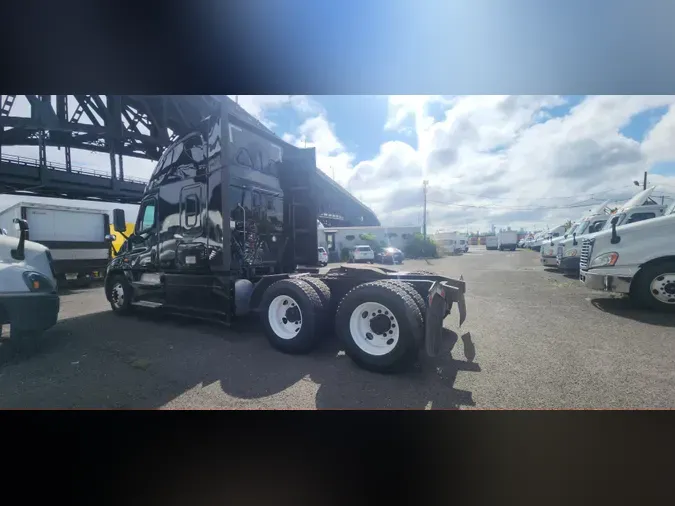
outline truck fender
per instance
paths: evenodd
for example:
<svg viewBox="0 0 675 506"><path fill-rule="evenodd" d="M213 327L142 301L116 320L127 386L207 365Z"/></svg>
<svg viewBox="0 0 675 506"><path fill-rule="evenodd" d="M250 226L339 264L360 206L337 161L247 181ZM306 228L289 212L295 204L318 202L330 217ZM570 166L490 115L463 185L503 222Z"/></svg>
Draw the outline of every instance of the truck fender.
<svg viewBox="0 0 675 506"><path fill-rule="evenodd" d="M254 284L250 297L248 311L258 311L264 293L270 285L277 281L289 278L289 274L276 274L262 277L261 279Z"/></svg>

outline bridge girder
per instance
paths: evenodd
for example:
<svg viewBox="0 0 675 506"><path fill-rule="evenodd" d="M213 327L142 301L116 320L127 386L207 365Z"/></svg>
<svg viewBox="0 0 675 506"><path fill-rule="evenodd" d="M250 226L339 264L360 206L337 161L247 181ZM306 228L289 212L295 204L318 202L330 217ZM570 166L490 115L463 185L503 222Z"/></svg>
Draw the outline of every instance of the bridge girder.
<svg viewBox="0 0 675 506"><path fill-rule="evenodd" d="M90 191L92 196L108 200L138 201L142 195L143 185L138 182L124 182L123 174L117 172L115 156L119 157L120 170L123 156L157 161L165 148L178 137L193 131L201 120L213 112L221 101L227 101L231 112L239 119L276 137L267 127L226 96L220 95L73 95L78 107L69 115L67 95L55 95L55 109L50 95L24 95L30 105L30 117L10 117L17 95L6 95L0 106L0 147L15 145L34 145L40 148L39 171L26 165L25 172L35 174L35 178L22 182L17 174L22 171L14 170L11 177L5 174L0 165L0 188L38 191L44 195L68 194L80 199ZM110 154L110 185L101 186L101 177L75 173L59 175L56 182L54 171L49 170L44 150L45 146L66 148L66 172L70 172L70 148ZM374 213L326 175L319 170L318 185L323 189L326 206L336 212L345 206L355 211L347 214L364 214L364 224L379 224ZM356 212L356 208L363 208L362 213ZM86 117L90 123L82 121Z"/></svg>

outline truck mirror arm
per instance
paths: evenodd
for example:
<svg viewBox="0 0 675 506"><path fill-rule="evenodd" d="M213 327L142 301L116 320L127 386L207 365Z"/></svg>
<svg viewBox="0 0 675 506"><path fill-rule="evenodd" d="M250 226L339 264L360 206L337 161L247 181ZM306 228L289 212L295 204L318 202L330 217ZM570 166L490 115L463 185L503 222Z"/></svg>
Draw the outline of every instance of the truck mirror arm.
<svg viewBox="0 0 675 506"><path fill-rule="evenodd" d="M610 239L611 244L617 244L621 241L621 237L617 235L616 228L616 221L612 220L612 232L611 241Z"/></svg>
<svg viewBox="0 0 675 506"><path fill-rule="evenodd" d="M20 231L19 243L16 249L11 251L11 256L16 260L20 261L25 259L25 244L27 232L29 228L26 220L15 218L12 222L16 224Z"/></svg>
<svg viewBox="0 0 675 506"><path fill-rule="evenodd" d="M573 236L573 244L574 246L578 245L578 243L576 239L576 233L574 233Z"/></svg>

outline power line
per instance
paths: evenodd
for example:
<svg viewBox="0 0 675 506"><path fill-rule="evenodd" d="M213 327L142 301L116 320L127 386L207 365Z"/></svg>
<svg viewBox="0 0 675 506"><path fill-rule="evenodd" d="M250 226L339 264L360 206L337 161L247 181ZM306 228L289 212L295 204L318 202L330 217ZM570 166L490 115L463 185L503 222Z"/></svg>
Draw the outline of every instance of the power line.
<svg viewBox="0 0 675 506"><path fill-rule="evenodd" d="M496 206L488 206L464 204L459 204L432 200L428 200L428 203L466 208L487 209L493 209L497 210L502 209L525 211L559 210L560 209L573 209L577 208L590 207L597 204L600 200L596 198L596 202L589 202L563 206L551 206L529 207ZM626 199L616 199L617 201Z"/></svg>
<svg viewBox="0 0 675 506"><path fill-rule="evenodd" d="M583 196L587 196L591 197L608 193L621 190L628 187L632 187L635 185L625 185L624 186L611 189L597 191L592 193L582 194L577 194L564 196L550 197L542 197L527 199L530 200L553 200L571 198L577 198ZM458 191L451 189L446 190L459 195L461 195L479 198L486 198L484 195L472 194ZM499 197L490 197L490 200L515 200L519 198L517 197L509 198Z"/></svg>

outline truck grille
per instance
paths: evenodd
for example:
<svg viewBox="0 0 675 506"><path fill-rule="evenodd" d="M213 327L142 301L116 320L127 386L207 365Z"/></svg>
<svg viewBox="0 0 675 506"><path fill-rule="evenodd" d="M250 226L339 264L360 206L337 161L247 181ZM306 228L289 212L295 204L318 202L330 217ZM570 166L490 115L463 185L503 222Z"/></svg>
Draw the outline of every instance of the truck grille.
<svg viewBox="0 0 675 506"><path fill-rule="evenodd" d="M594 240L588 239L584 239L582 242L581 252L580 259L580 270L586 270L590 262L593 245Z"/></svg>
<svg viewBox="0 0 675 506"><path fill-rule="evenodd" d="M559 263L562 260L563 256L564 249L562 245L559 245L557 249L556 258Z"/></svg>

